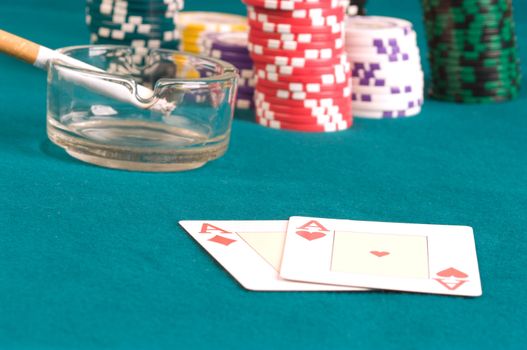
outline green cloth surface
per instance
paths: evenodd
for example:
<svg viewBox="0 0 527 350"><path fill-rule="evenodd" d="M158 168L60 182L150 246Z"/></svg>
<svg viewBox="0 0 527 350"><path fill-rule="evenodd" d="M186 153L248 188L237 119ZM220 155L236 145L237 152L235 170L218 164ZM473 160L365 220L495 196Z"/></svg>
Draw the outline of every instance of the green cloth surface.
<svg viewBox="0 0 527 350"><path fill-rule="evenodd" d="M192 172L163 174L116 171L85 164L73 159L47 140L45 122L46 74L5 56L0 61L0 349L203 349L450 349L523 348L527 329L527 243L527 85L517 100L503 104L463 105L426 100L421 116L405 120L357 120L353 130L334 134L302 134L266 129L241 117L234 121L230 151L222 158ZM402 293L262 293L245 291L177 225L178 220L209 219L286 219L292 215L417 223L470 225L474 228L484 295L476 299ZM89 42L84 19L83 0L1 0L0 5L0 27L53 48ZM369 13L412 19L419 33L423 60L426 56L420 3L416 0L369 0ZM211 10L243 13L245 7L238 1L186 0L187 10ZM527 1L514 1L519 43L526 72Z"/></svg>

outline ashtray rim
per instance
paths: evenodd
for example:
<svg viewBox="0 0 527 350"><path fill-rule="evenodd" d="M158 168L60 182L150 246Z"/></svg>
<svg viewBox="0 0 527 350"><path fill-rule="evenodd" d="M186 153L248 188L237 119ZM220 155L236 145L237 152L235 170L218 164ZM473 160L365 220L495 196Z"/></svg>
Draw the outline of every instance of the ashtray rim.
<svg viewBox="0 0 527 350"><path fill-rule="evenodd" d="M220 67L223 72L222 74L216 74L206 77L188 78L190 77L180 78L162 78L165 83L202 83L223 81L227 81L238 77L238 69L233 65L225 61L210 57L181 51L168 49L156 48L148 48L149 52L156 52L181 55L191 57L208 62ZM74 50L104 49L108 50L123 49L135 50L134 46L118 45L103 44L101 45L77 45L58 48L57 51L67 56ZM123 75L101 71L77 67L59 59L52 59L49 66L59 66L67 69L83 71L84 73L94 74L99 77L127 77L127 75Z"/></svg>

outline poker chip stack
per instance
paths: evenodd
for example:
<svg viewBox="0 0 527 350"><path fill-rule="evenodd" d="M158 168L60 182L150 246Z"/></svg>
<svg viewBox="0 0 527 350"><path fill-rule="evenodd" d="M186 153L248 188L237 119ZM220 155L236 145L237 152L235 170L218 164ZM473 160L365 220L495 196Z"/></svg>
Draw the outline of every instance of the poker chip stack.
<svg viewBox="0 0 527 350"><path fill-rule="evenodd" d="M422 0L429 50L429 58L431 67L432 81L430 94L434 99L465 103L479 103L505 101L517 96L520 88L521 72L515 34L512 5L512 0Z"/></svg>
<svg viewBox="0 0 527 350"><path fill-rule="evenodd" d="M372 16L357 16L346 19L346 50L351 64L353 85L354 90L352 95L354 116L369 118L392 118L413 116L420 113L424 97L424 76L421 64L420 52L417 45L416 34L411 23L405 20L396 18Z"/></svg>
<svg viewBox="0 0 527 350"><path fill-rule="evenodd" d="M309 132L327 132L344 130L352 126L350 67L344 49L344 30L345 12L349 1L329 0L242 0L247 5L250 28L249 35L249 51L253 60L256 78L255 95L256 120L261 125L273 128Z"/></svg>
<svg viewBox="0 0 527 350"><path fill-rule="evenodd" d="M251 109L255 107L253 102L255 81L253 67L253 63L249 55L248 46L248 32L233 32L231 33L209 33L203 41L206 55L223 60L232 64L238 68L240 77L238 81L238 91L236 105L238 109Z"/></svg>
<svg viewBox="0 0 527 350"><path fill-rule="evenodd" d="M206 49L203 43L205 37L210 33L248 32L247 17L230 14L211 12L181 12L178 24L180 29L181 43L180 50L198 54L204 53Z"/></svg>
<svg viewBox="0 0 527 350"><path fill-rule="evenodd" d="M158 48L177 49L179 45L179 33L177 29L177 16L184 4L184 0L86 0L86 22L91 33L91 43L96 44L130 45L139 48Z"/></svg>

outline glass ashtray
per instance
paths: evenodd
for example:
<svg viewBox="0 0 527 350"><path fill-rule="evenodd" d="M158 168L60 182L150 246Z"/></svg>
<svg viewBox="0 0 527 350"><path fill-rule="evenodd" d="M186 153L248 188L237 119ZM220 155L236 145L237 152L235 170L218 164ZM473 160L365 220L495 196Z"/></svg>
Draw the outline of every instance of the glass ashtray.
<svg viewBox="0 0 527 350"><path fill-rule="evenodd" d="M223 155L228 148L236 94L237 72L234 66L218 60L170 50L137 48L106 45L94 45L63 48L58 51L102 70L100 71L79 68L55 59L50 65L48 73L47 129L50 140L67 151L71 156L86 162L106 167L142 171L179 171L197 168ZM130 95L127 101L109 97L90 86L101 86L119 89ZM79 77L90 83L78 84Z"/></svg>

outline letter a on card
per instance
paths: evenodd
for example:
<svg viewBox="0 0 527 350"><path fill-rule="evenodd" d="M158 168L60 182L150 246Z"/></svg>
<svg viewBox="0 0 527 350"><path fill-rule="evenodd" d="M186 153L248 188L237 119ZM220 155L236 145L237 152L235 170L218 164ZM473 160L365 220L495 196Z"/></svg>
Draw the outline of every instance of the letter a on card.
<svg viewBox="0 0 527 350"><path fill-rule="evenodd" d="M203 223L201 228L200 233L205 233L203 234L209 233L213 233L230 234L231 232L225 230L211 224L205 223Z"/></svg>
<svg viewBox="0 0 527 350"><path fill-rule="evenodd" d="M313 220L309 221L303 225L297 228L300 229L308 230L312 229L316 229L320 231L330 231L327 229L321 224L317 221L316 220Z"/></svg>

